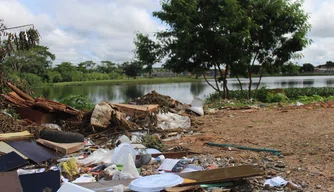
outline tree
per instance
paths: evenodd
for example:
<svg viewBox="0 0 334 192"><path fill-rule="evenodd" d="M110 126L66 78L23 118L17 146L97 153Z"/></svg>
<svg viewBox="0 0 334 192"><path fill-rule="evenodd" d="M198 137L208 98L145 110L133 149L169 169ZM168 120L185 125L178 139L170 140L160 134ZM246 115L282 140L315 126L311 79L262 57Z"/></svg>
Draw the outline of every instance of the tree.
<svg viewBox="0 0 334 192"><path fill-rule="evenodd" d="M136 79L138 75L142 72L142 67L141 63L137 61L134 61L130 63L128 62L124 62L122 65L125 75L129 76L128 77L128 78L132 77L132 78Z"/></svg>
<svg viewBox="0 0 334 192"><path fill-rule="evenodd" d="M62 63L56 66L55 70L58 71L62 78L62 81L67 82L68 82L72 81L74 76L72 75L75 73L76 73L76 74L75 78L79 78L77 76L78 74L76 72L78 72L75 66L73 66L73 64L69 62L62 62Z"/></svg>
<svg viewBox="0 0 334 192"><path fill-rule="evenodd" d="M301 66L299 66L299 65L292 62L288 62L288 63L283 65L282 68L282 73L286 74L290 74L290 75L294 74L298 74L299 70L300 70Z"/></svg>
<svg viewBox="0 0 334 192"><path fill-rule="evenodd" d="M314 72L315 67L311 64L309 63L305 63L307 64L302 64L304 65L300 68L300 72L304 72L309 73Z"/></svg>
<svg viewBox="0 0 334 192"><path fill-rule="evenodd" d="M33 25L26 25L15 27L7 28L4 23L3 19L0 19L0 94L3 93L3 89L6 77L9 74L5 74L3 68L3 63L4 59L8 56L11 56L14 52L19 51L28 50L33 47L39 43L39 37L40 37L38 32L34 27ZM18 33L15 33L9 32L13 29L18 29L22 30Z"/></svg>
<svg viewBox="0 0 334 192"><path fill-rule="evenodd" d="M248 30L248 19L242 8L238 2L234 0L168 0L162 2L162 10L158 12L154 12L153 15L163 21L168 27L165 31L158 32L157 36L163 46L162 50L167 59L164 67L170 69L174 72L181 72L188 71L194 73L201 73L209 85L224 97L229 97L227 83L226 79L231 65L237 62L244 55L243 51L249 35ZM215 85L211 84L205 77L205 72L211 68L215 71L214 77L215 81ZM221 93L220 85L218 83L219 75L223 82L223 93Z"/></svg>
<svg viewBox="0 0 334 192"><path fill-rule="evenodd" d="M78 70L84 73L89 72L93 72L95 68L96 64L95 62L91 61L85 61L78 64Z"/></svg>
<svg viewBox="0 0 334 192"><path fill-rule="evenodd" d="M35 46L28 50L17 51L6 57L3 63L3 65L9 67L12 71L20 74L21 73L31 73L43 78L44 81L48 80L47 69L51 67L53 59L54 61L55 59L55 55L50 52L48 47L36 45L37 46Z"/></svg>
<svg viewBox="0 0 334 192"><path fill-rule="evenodd" d="M100 63L102 64L96 67L98 68L96 70L101 73L112 73L114 72L116 68L116 64L110 61L101 61Z"/></svg>
<svg viewBox="0 0 334 192"><path fill-rule="evenodd" d="M142 63L142 65L146 66L144 70L149 73L149 77L151 77L151 74L153 69L153 65L158 62L160 61L160 45L149 38L149 36L141 33L137 33L136 36L134 43L136 47L135 52L136 57L138 61Z"/></svg>
<svg viewBox="0 0 334 192"><path fill-rule="evenodd" d="M248 98L251 98L252 75L253 73L252 68L257 62L261 67L259 81L256 90L261 82L263 72L278 68L283 65L292 58L299 58L303 56L297 53L311 43L311 40L307 38L307 34L311 27L308 22L309 16L302 8L302 1L298 0L292 2L288 0L277 0L273 1L263 0L256 0L242 1L240 0L241 5L247 14L250 20L249 31L250 35L250 39L248 47L246 47L246 57L248 60L246 64L248 66L243 70L247 71L249 80L248 94Z"/></svg>

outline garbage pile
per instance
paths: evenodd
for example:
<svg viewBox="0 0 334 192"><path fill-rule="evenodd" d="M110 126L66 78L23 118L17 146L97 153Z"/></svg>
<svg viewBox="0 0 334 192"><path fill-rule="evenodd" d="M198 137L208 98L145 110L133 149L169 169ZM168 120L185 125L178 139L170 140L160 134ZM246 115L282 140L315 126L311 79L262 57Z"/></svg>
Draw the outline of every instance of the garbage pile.
<svg viewBox="0 0 334 192"><path fill-rule="evenodd" d="M1 130L0 139L0 176L2 180L0 187L5 191L54 191L63 192L74 191L78 192L105 191L208 191L214 188L222 188L246 182L245 178L264 175L264 171L252 165L224 166L204 162L202 154L180 149L175 152L166 149L162 141L176 139L187 132L191 132L192 115L204 115L203 108L204 102L196 97L191 105L185 105L167 96L160 95L155 91L135 100L129 104L117 104L105 102L98 103L91 111L84 112L60 103L40 98L34 99L8 82L8 86L14 91L2 96L13 105L16 111L24 120L17 120L13 118L6 112L0 113ZM283 182L277 179L268 183Z"/></svg>

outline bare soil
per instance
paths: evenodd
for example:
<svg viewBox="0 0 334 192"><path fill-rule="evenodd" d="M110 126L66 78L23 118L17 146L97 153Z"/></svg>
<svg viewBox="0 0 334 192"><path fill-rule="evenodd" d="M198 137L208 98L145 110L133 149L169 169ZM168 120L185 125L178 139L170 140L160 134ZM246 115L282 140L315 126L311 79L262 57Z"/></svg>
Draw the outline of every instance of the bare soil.
<svg viewBox="0 0 334 192"><path fill-rule="evenodd" d="M318 103L299 107L286 107L266 108L243 110L220 110L214 114L210 114L200 117L196 117L193 122L194 126L202 128L202 133L198 135L186 136L168 143L170 145L179 145L194 151L206 154L212 154L216 157L227 157L234 160L230 163L243 164L250 163L255 164L261 167L266 171L267 175L260 179L259 186L266 179L276 175L282 177L287 180L303 186L304 190L309 191L334 191L334 107L333 103ZM208 146L205 142L210 142L230 144L259 148L273 148L281 151L282 156L280 157L269 153L244 151L231 151L225 148ZM272 168L265 162L269 162L273 165L284 162L283 168Z"/></svg>

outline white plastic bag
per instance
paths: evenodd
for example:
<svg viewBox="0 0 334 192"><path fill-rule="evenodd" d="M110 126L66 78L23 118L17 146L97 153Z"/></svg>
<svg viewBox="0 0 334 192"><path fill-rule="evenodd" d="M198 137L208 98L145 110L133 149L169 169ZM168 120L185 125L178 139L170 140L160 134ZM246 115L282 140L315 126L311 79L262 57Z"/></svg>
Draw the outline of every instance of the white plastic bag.
<svg viewBox="0 0 334 192"><path fill-rule="evenodd" d="M157 127L163 129L172 129L181 128L185 129L190 128L191 124L191 122L190 118L186 116L182 116L177 114L168 112L169 113L161 113L157 114L157 120L158 122Z"/></svg>
<svg viewBox="0 0 334 192"><path fill-rule="evenodd" d="M201 116L205 115L204 114L203 106L204 106L205 101L200 99L196 97L194 97L193 102L192 100L191 107L188 109L190 110Z"/></svg>
<svg viewBox="0 0 334 192"><path fill-rule="evenodd" d="M91 154L91 155L84 159L79 162L84 165L101 164L99 163L111 164L111 160L114 153L114 150L102 149L100 148Z"/></svg>

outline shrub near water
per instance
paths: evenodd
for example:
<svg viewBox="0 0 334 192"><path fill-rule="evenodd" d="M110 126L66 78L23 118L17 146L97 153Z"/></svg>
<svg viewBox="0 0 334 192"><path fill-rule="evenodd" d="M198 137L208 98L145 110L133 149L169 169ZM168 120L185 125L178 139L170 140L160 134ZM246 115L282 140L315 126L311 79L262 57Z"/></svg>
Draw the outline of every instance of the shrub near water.
<svg viewBox="0 0 334 192"><path fill-rule="evenodd" d="M316 88L310 87L312 88L289 88L283 89L283 93L276 93L271 90L266 88L262 88L256 91L254 90L252 91L253 99L262 102L270 103L277 102L281 102L287 100L297 100L303 102L319 102L329 100L334 100L334 87L328 87ZM243 91L243 93L239 90L230 91L230 95L231 99L238 100L246 99L247 91ZM207 102L213 102L219 100L219 93L212 93L207 98Z"/></svg>
<svg viewBox="0 0 334 192"><path fill-rule="evenodd" d="M88 97L80 95L70 95L60 100L60 102L68 105L77 109L82 110L90 110L94 108L94 104L88 99Z"/></svg>

